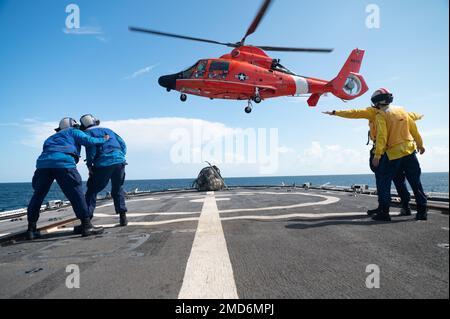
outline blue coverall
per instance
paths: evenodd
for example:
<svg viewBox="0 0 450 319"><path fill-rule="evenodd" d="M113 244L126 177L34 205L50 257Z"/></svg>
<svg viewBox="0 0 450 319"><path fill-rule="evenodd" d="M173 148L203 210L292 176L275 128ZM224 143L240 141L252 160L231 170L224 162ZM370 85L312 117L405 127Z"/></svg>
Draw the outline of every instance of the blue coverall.
<svg viewBox="0 0 450 319"><path fill-rule="evenodd" d="M89 217L88 209L83 194L82 182L81 177L76 168L79 158L81 150L81 145L87 146L100 145L105 142L105 138L94 138L75 128L68 128L53 135L46 140L43 147L43 151L37 160L35 172L32 181L32 185L34 193L29 203L27 211L28 222L34 223L38 221L40 213L41 206L49 190L55 179L63 192L71 203L77 218L84 219Z"/></svg>
<svg viewBox="0 0 450 319"><path fill-rule="evenodd" d="M111 137L106 143L100 146L86 147L86 157L87 165L91 172L87 184L87 191L85 196L90 216L92 218L96 205L97 194L105 188L111 179L111 195L113 199L116 213L119 214L128 212L125 202L125 193L123 186L125 178L125 169L126 161L125 157L127 149L125 143L122 138L110 129L94 126L84 131L92 137L99 137L107 134Z"/></svg>

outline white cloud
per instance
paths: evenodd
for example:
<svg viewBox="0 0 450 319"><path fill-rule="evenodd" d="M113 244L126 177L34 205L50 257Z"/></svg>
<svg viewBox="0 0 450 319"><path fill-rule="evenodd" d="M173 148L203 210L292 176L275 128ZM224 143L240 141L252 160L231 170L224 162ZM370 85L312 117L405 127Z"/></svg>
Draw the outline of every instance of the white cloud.
<svg viewBox="0 0 450 319"><path fill-rule="evenodd" d="M292 148L284 146L280 146L278 149L278 152L281 154L290 154L295 153L295 150Z"/></svg>
<svg viewBox="0 0 450 319"><path fill-rule="evenodd" d="M441 138L446 137L448 140L449 134L449 129L447 128L434 128L436 129L427 130L421 133L422 137L431 138L429 137L437 138Z"/></svg>
<svg viewBox="0 0 450 319"><path fill-rule="evenodd" d="M55 133L54 129L58 126L58 122L40 122L36 120L32 119L25 119L23 124L19 125L27 130L29 134L26 138L21 140L21 143L24 145L35 148L41 148L44 141L51 135Z"/></svg>
<svg viewBox="0 0 450 319"><path fill-rule="evenodd" d="M425 154L418 157L419 161L421 165L422 171L427 172L449 172L449 149L448 145L446 146L434 146L427 148Z"/></svg>
<svg viewBox="0 0 450 319"><path fill-rule="evenodd" d="M129 80L134 79L145 74L150 72L152 70L160 64L158 63L150 66L148 66L137 71L130 75L125 77L124 79Z"/></svg>
<svg viewBox="0 0 450 319"><path fill-rule="evenodd" d="M233 133L234 129L227 126L221 123L205 121L200 119L178 118L149 118L145 119L135 119L111 121L102 122L101 125L110 128L119 134L127 143L130 148L137 152L147 151L151 150L156 151L167 150L175 143L171 135L174 131L184 131L189 135L192 145L199 145L207 143L213 140Z"/></svg>
<svg viewBox="0 0 450 319"><path fill-rule="evenodd" d="M280 141L266 152L269 156L265 158L255 151L256 161L249 160L252 156L251 150L247 147L243 149L224 149L222 154L211 152L209 148L216 143L221 143L228 137L242 136L250 131L239 128L231 127L219 122L212 122L199 119L172 117L174 118L149 118L108 121L102 122L101 126L109 127L121 136L126 141L129 151L128 156L130 163L129 169L132 174L133 178L158 178L184 176L194 176L207 159L213 162L226 170L228 176L258 175L262 166L275 163L278 168L269 175L305 175L328 174L366 174L371 173L368 166L369 147L362 147L352 148L345 145L323 143L318 141L311 142L303 149L296 149L284 144ZM58 122L41 122L31 119L19 124L27 133L27 137L20 142L24 145L40 150L45 139L52 134ZM435 171L448 171L448 164L449 149L448 145L430 145L425 155L418 157L424 172ZM190 162L175 162L171 157L174 146L178 143L182 148L186 144L186 148L192 157ZM142 175L146 172L154 175Z"/></svg>
<svg viewBox="0 0 450 319"><path fill-rule="evenodd" d="M310 144L309 147L300 152L297 157L297 162L301 169L303 174L330 174L367 173L368 169L368 155L369 150L363 149L354 149L339 145L323 145L319 142L315 141Z"/></svg>
<svg viewBox="0 0 450 319"><path fill-rule="evenodd" d="M193 167L203 165L205 161L209 161L232 168L230 171L237 171L245 167L261 174L275 174L278 168L278 161L280 154L286 154L295 151L285 146L279 147L278 130L250 128L246 129L230 127L222 123L188 118L148 118L146 119L132 119L101 122L101 126L108 127L112 129L126 141L128 148L128 157L131 162L138 162L141 171L147 171L151 163L157 167L164 166L171 171L185 167ZM21 141L24 145L36 148L40 148L47 137L54 133L53 129L57 126L57 123L40 123L32 119L21 126L29 133L27 137ZM139 170L136 166L132 169Z"/></svg>

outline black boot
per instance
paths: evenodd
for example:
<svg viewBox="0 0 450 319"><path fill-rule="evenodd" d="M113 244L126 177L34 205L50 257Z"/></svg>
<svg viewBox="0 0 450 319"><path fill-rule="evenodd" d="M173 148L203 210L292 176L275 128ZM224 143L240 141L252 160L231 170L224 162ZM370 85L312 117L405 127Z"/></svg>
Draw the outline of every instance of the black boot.
<svg viewBox="0 0 450 319"><path fill-rule="evenodd" d="M78 235L81 234L82 234L82 224L74 226L73 231L73 233ZM92 220L93 216L92 217L91 215L90 220Z"/></svg>
<svg viewBox="0 0 450 319"><path fill-rule="evenodd" d="M402 205L402 210L401 208L400 216L411 216L412 214L412 213L409 203Z"/></svg>
<svg viewBox="0 0 450 319"><path fill-rule="evenodd" d="M390 218L389 211L390 213L389 207L382 207L378 213L372 217L373 220L378 221L384 221L388 222L391 221L391 216Z"/></svg>
<svg viewBox="0 0 450 319"><path fill-rule="evenodd" d="M120 219L119 217L120 222L120 226L127 226L128 223L126 215L126 212L122 212L124 213L120 213Z"/></svg>
<svg viewBox="0 0 450 319"><path fill-rule="evenodd" d="M417 205L417 211L416 220L421 221L425 221L427 220L428 212L427 206Z"/></svg>
<svg viewBox="0 0 450 319"><path fill-rule="evenodd" d="M29 222L27 231L26 236L28 240L32 240L40 237L41 235L40 231L38 230L37 229L37 223L35 222Z"/></svg>
<svg viewBox="0 0 450 319"><path fill-rule="evenodd" d="M103 233L104 231L103 227L94 227L91 222L90 218L86 218L86 219L81 220L81 233L83 237L85 237L93 235L98 235Z"/></svg>
<svg viewBox="0 0 450 319"><path fill-rule="evenodd" d="M368 210L367 213L368 216L372 216L378 213L380 210L379 208L375 208L377 209Z"/></svg>
<svg viewBox="0 0 450 319"><path fill-rule="evenodd" d="M82 234L82 226L81 224L79 225L74 226L73 231L73 233L78 235L81 234Z"/></svg>

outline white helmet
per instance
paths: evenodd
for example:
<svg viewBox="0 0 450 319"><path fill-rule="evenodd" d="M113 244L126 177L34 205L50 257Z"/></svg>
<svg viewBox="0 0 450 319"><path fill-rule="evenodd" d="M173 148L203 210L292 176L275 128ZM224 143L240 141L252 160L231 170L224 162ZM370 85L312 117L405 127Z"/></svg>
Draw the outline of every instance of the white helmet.
<svg viewBox="0 0 450 319"><path fill-rule="evenodd" d="M59 127L54 130L57 132L69 128L79 128L79 124L77 123L75 119L68 117L64 118L59 122Z"/></svg>
<svg viewBox="0 0 450 319"><path fill-rule="evenodd" d="M372 104L376 107L380 105L388 105L392 103L393 101L393 95L388 89L384 88L380 88L374 92L371 98Z"/></svg>
<svg viewBox="0 0 450 319"><path fill-rule="evenodd" d="M84 130L89 128L93 126L98 126L100 123L101 122L97 119L91 114L85 114L87 115L83 115L80 119L81 125L81 129Z"/></svg>

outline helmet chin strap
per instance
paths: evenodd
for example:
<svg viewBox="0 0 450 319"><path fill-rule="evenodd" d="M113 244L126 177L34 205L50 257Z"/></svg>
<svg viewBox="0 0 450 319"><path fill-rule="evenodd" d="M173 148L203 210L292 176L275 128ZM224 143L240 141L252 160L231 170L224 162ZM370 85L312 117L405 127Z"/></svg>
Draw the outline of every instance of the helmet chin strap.
<svg viewBox="0 0 450 319"><path fill-rule="evenodd" d="M391 105L389 104L372 104L372 107L377 109L380 110L385 110Z"/></svg>

